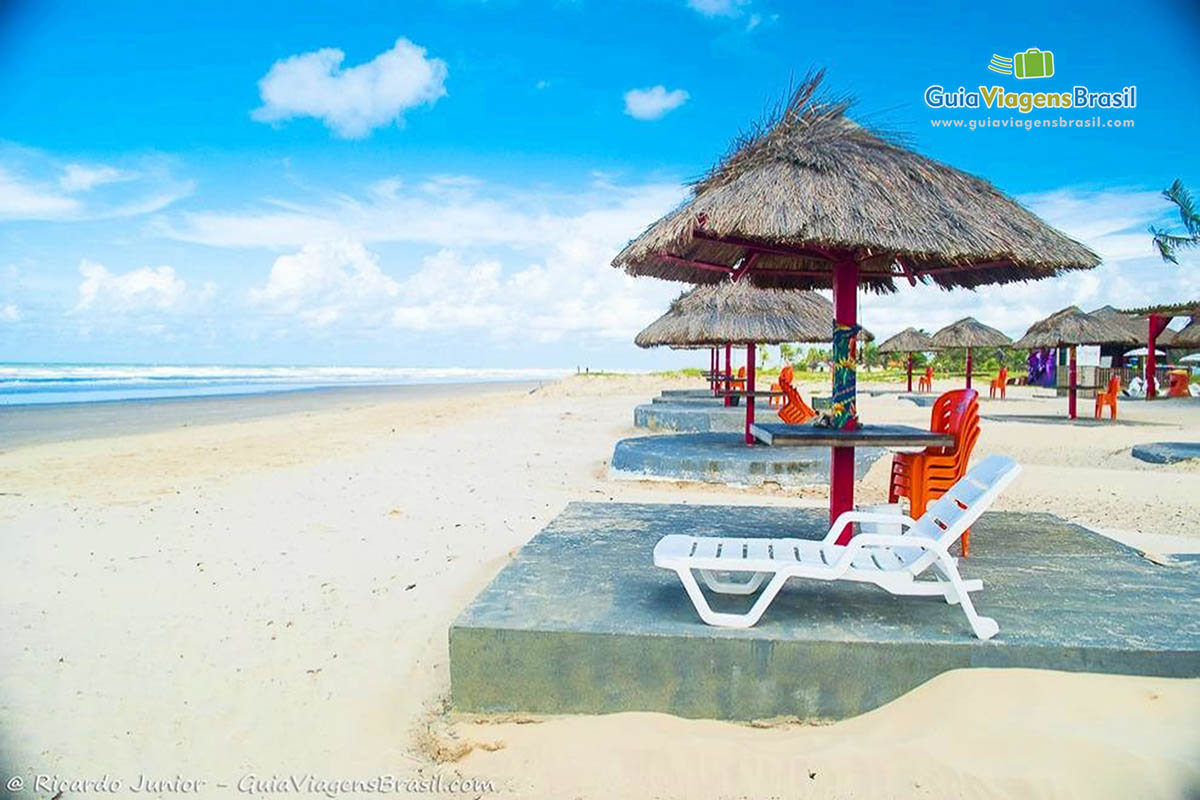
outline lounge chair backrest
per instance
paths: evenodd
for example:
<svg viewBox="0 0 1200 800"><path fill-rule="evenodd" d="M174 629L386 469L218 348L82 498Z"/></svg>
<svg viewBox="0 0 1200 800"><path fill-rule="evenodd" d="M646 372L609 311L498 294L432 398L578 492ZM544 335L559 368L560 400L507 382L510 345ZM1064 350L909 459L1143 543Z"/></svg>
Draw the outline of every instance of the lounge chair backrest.
<svg viewBox="0 0 1200 800"><path fill-rule="evenodd" d="M779 377L779 381L781 384L786 382L790 384L794 378L794 368L791 364L787 364L780 370Z"/></svg>
<svg viewBox="0 0 1200 800"><path fill-rule="evenodd" d="M937 541L943 548L947 548L972 526L992 501L1020 472L1020 466L1010 457L992 454L971 469L937 500L930 504L915 526L908 530L908 535L920 536ZM937 556L927 552L919 560L931 563ZM926 564L913 564L914 571L920 571Z"/></svg>

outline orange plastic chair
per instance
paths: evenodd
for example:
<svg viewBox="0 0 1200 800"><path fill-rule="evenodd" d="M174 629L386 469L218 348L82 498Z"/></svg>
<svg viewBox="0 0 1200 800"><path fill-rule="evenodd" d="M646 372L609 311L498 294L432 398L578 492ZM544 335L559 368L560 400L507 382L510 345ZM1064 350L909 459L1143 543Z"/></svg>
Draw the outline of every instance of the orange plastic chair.
<svg viewBox="0 0 1200 800"><path fill-rule="evenodd" d="M779 384L781 389L785 394L785 402L783 406L778 412L779 417L787 424L803 424L809 420L814 418L818 415L802 398L792 382L790 373L786 377L781 371Z"/></svg>
<svg viewBox="0 0 1200 800"><path fill-rule="evenodd" d="M745 379L746 375L746 368L743 366L738 368L735 379L730 383L733 391L746 391L746 383Z"/></svg>
<svg viewBox="0 0 1200 800"><path fill-rule="evenodd" d="M894 455L889 491L889 502L896 503L900 497L907 497L910 505L909 514L915 518L924 513L927 505L945 494L967 471L971 454L980 434L977 391L971 389L960 389L943 394L935 402L931 415L930 431L948 433L954 436L955 444L946 448L927 448L919 453L902 453ZM962 557L969 556L969 530L961 539Z"/></svg>
<svg viewBox="0 0 1200 800"><path fill-rule="evenodd" d="M1190 397L1188 386L1190 377L1190 373L1186 370L1179 369L1177 370L1171 370L1167 373L1168 381L1168 397Z"/></svg>
<svg viewBox="0 0 1200 800"><path fill-rule="evenodd" d="M1110 419L1115 420L1117 417L1117 397L1120 392L1120 377L1114 374L1110 378L1106 392L1097 392L1095 400L1095 410L1094 415L1096 419L1101 419L1103 408L1108 405L1110 412Z"/></svg>
<svg viewBox="0 0 1200 800"><path fill-rule="evenodd" d="M934 372L932 366L926 366L925 374L918 379L918 392L928 392L932 391L932 383Z"/></svg>
<svg viewBox="0 0 1200 800"><path fill-rule="evenodd" d="M990 398L994 399L998 392L1001 399L1006 399L1006 388L1008 377L1007 367L1003 367L996 378L991 381L989 389L989 394Z"/></svg>
<svg viewBox="0 0 1200 800"><path fill-rule="evenodd" d="M781 369L778 380L772 383L770 388L771 392L783 392L782 383L785 381L789 383L793 380L794 374L794 369L792 365L788 364ZM783 396L771 395L768 400L770 408L781 408L784 404Z"/></svg>

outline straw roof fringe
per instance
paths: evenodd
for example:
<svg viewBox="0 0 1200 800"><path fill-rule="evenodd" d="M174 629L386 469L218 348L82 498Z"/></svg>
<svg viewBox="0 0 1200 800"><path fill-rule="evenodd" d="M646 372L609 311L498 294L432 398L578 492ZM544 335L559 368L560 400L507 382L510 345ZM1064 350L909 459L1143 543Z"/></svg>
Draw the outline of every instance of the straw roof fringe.
<svg viewBox="0 0 1200 800"><path fill-rule="evenodd" d="M731 268L749 258L750 246L760 247L747 278L758 285L808 289L831 287L832 264L825 256L830 251L852 251L860 265L860 284L876 293L896 291L893 266L898 257L923 280L947 289L1045 278L1098 265L1100 259L1091 250L1048 225L986 181L913 152L885 134L854 123L846 115L850 103L818 98L823 71L810 75L767 120L736 139L730 152L693 186L692 198L650 226L618 254L612 264L634 274L699 283L716 283L726 278L721 271L689 266L678 258ZM788 270L818 273L789 275Z"/></svg>
<svg viewBox="0 0 1200 800"><path fill-rule="evenodd" d="M638 347L743 344L776 344L792 342L823 342L831 340L833 304L821 295L809 292L757 288L746 282L728 282L694 288L673 301L668 312L648 326L634 338Z"/></svg>
<svg viewBox="0 0 1200 800"><path fill-rule="evenodd" d="M999 330L983 324L971 317L966 317L941 329L930 338L934 349L994 347L1005 347L1012 346L1012 340Z"/></svg>
<svg viewBox="0 0 1200 800"><path fill-rule="evenodd" d="M922 331L909 327L886 340L877 348L881 352L890 352L903 353L924 352L934 349L929 335Z"/></svg>
<svg viewBox="0 0 1200 800"><path fill-rule="evenodd" d="M1107 319L1086 314L1075 306L1070 306L1034 323L1023 337L1013 345L1022 349L1045 348L1057 348L1074 345L1135 344L1139 341L1126 324L1114 319Z"/></svg>

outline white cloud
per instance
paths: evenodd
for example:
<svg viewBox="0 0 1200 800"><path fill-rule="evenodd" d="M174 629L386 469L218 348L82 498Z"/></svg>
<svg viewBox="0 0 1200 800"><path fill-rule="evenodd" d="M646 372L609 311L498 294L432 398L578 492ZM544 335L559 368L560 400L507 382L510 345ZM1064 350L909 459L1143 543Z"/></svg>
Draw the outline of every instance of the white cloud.
<svg viewBox="0 0 1200 800"><path fill-rule="evenodd" d="M140 158L128 168L102 164L65 163L59 158L38 150L11 145L0 145L0 221L38 221L67 222L130 217L159 211L192 192L193 182L176 180L165 158Z"/></svg>
<svg viewBox="0 0 1200 800"><path fill-rule="evenodd" d="M707 17L722 16L736 16L741 13L742 8L747 4L747 0L687 0L688 7Z"/></svg>
<svg viewBox="0 0 1200 800"><path fill-rule="evenodd" d="M0 219L48 220L69 217L78 213L82 205L77 200L63 194L54 188L19 178L0 166Z"/></svg>
<svg viewBox="0 0 1200 800"><path fill-rule="evenodd" d="M305 245L300 252L281 256L275 260L265 285L250 291L249 298L252 304L278 315L295 317L310 325L323 327L344 319L348 313L354 314L356 323L378 323L400 290L399 284L381 271L377 258L360 243L348 240Z"/></svg>
<svg viewBox="0 0 1200 800"><path fill-rule="evenodd" d="M624 97L626 114L638 120L654 120L660 118L670 111L682 106L689 98L689 92L679 89L668 91L662 84L644 89L633 89L625 93Z"/></svg>
<svg viewBox="0 0 1200 800"><path fill-rule="evenodd" d="M144 267L118 274L111 272L101 264L83 258L78 267L82 279L78 287L78 300L73 313L89 311L106 314L134 314L146 312L172 312L190 310L208 300L215 292L215 285L207 283L197 289L192 289L170 266Z"/></svg>
<svg viewBox="0 0 1200 800"><path fill-rule="evenodd" d="M88 165L76 163L70 163L65 165L59 180L59 184L63 191L70 193L87 192L98 186L111 183L132 179L133 175L108 165Z"/></svg>
<svg viewBox="0 0 1200 800"><path fill-rule="evenodd" d="M22 316L20 308L11 302L0 307L0 321L5 322L14 323L20 320Z"/></svg>
<svg viewBox="0 0 1200 800"><path fill-rule="evenodd" d="M363 197L334 193L322 202L304 204L275 200L256 208L185 213L156 220L155 231L172 239L218 247L300 248L310 243L348 239L369 244L384 242L416 243L454 249L496 245L541 252L586 215L612 215L621 244L684 197L684 188L673 182L620 187L600 175L587 189L573 193L542 187L533 192L484 183L471 177L442 175L410 182L393 177L371 183Z"/></svg>
<svg viewBox="0 0 1200 800"><path fill-rule="evenodd" d="M553 342L568 336L582 340L625 341L660 313L681 286L660 281L633 279L609 266L614 253L649 222L676 204L684 191L676 184L627 188L600 179L576 196L544 189L529 195L510 193L460 175L415 182L414 194L406 194L401 182L392 178L372 185L366 204L348 201L324 210L318 225L290 224L271 235L304 230L337 230L342 235L301 245L299 250L277 258L264 282L249 294L250 303L281 329L294 323L331 332L394 329L423 333L465 332L491 340ZM367 232L375 242L402 242L438 246L434 253L423 257L379 256L348 231ZM251 231L262 219L242 216L250 224L236 233Z"/></svg>
<svg viewBox="0 0 1200 800"><path fill-rule="evenodd" d="M343 69L344 52L334 47L297 55L277 61L259 82L262 105L252 113L254 120L276 122L300 116L310 116L320 119L339 136L346 138L363 138L375 128L394 123L401 124L405 110L424 104L432 104L445 95L446 63L440 59L427 57L425 49L401 37L391 49L362 64Z"/></svg>

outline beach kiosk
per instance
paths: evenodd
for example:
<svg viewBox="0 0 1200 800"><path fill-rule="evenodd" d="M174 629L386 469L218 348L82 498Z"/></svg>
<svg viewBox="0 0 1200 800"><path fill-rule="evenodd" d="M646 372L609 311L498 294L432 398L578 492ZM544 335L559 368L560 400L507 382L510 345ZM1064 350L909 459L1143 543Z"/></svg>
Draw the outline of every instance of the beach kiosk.
<svg viewBox="0 0 1200 800"><path fill-rule="evenodd" d="M1012 347L1012 340L1002 332L984 324L972 317L966 317L941 329L930 338L934 349L942 350L949 349L965 349L965 388L972 388L972 350L986 347L999 348Z"/></svg>
<svg viewBox="0 0 1200 800"><path fill-rule="evenodd" d="M1023 337L1013 345L1021 349L1050 348L1059 349L1068 348L1069 354L1068 391L1068 416L1072 419L1077 418L1077 379L1076 348L1080 345L1129 345L1137 342L1137 338L1127 325L1121 324L1118 320L1086 314L1077 307L1070 306L1034 323Z"/></svg>
<svg viewBox="0 0 1200 800"><path fill-rule="evenodd" d="M616 256L612 264L631 274L699 284L746 281L765 288L832 289L835 314L831 334L834 358L830 423L810 445L831 446L830 521L853 506L854 446L887 443L881 432L859 422L857 413L855 360L859 289L886 294L902 283L950 289L1049 278L1098 265L1094 252L1048 225L986 181L920 155L885 135L848 118L849 101L823 99L819 93L823 72L808 76L771 116L736 139L733 148L693 185L690 199L654 223ZM839 541L847 542L852 532L844 530Z"/></svg>
<svg viewBox="0 0 1200 800"><path fill-rule="evenodd" d="M913 354L917 352L927 352L934 349L929 335L922 331L909 327L888 339L878 346L879 352L888 353L906 353L907 392L913 392L912 383Z"/></svg>

